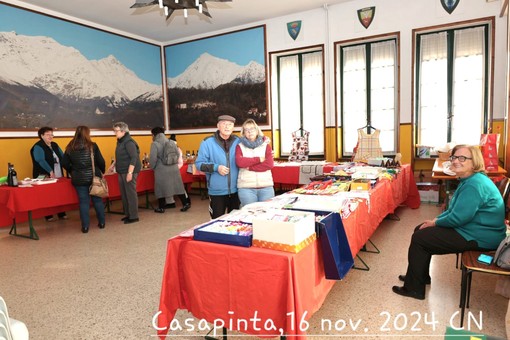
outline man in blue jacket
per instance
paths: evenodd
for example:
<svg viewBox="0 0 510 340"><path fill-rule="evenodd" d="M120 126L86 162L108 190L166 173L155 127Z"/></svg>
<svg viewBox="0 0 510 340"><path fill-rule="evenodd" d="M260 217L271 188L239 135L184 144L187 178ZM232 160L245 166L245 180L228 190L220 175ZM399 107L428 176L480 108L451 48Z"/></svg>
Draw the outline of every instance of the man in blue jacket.
<svg viewBox="0 0 510 340"><path fill-rule="evenodd" d="M240 207L240 203L237 191L237 186L238 168L235 161L235 151L236 147L239 142L239 137L232 135L234 128L235 118L228 115L222 115L218 117L217 130L214 134L204 139L201 143L195 164L198 169L206 174L210 203L209 210L212 220L224 214Z"/></svg>

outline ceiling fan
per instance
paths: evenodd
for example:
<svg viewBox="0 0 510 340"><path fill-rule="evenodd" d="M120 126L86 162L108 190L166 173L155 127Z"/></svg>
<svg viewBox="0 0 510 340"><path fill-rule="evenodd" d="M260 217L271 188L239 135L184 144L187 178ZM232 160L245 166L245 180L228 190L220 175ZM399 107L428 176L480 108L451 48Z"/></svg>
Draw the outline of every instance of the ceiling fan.
<svg viewBox="0 0 510 340"><path fill-rule="evenodd" d="M212 18L208 10L207 6L206 1L217 2L230 2L233 0L136 0L134 4L129 8L137 8L156 5L159 4L159 7L165 11L166 19L168 20L175 10L184 10L184 17L188 18L187 17L187 9L197 9L199 13L202 13L208 17Z"/></svg>

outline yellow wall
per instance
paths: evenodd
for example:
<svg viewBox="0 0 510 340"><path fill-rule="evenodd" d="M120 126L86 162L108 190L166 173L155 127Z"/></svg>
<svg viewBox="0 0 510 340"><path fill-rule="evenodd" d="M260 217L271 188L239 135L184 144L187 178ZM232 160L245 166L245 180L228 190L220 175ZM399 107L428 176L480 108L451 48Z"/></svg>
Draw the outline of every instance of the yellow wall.
<svg viewBox="0 0 510 340"><path fill-rule="evenodd" d="M7 163L10 162L14 164L19 178L32 177L32 164L29 151L32 146L39 139L35 138L0 138L0 177L7 175ZM401 124L399 131L399 151L402 155L402 159L403 163L412 163L414 155L414 148L412 142L412 124ZM341 128L337 128L337 134L335 134L335 128L326 128L325 133L326 161L336 161L341 149ZM177 141L179 146L184 153L187 151L198 151L201 141L212 133L207 133L177 135ZM93 137L93 139L98 145L108 165L111 159L114 155L116 140L114 136ZM152 140L151 136L145 135L135 135L133 137L140 146L141 156L145 153L149 153ZM494 121L492 127L492 132L501 134L499 154L501 159L503 157L504 147L503 148L504 138L504 121ZM431 170L434 160L414 159L413 166L415 170ZM279 147L278 137L280 132L277 130L272 135L271 131L264 131L265 135L272 139L276 159L280 157L277 151ZM53 140L64 150L71 137L57 137Z"/></svg>

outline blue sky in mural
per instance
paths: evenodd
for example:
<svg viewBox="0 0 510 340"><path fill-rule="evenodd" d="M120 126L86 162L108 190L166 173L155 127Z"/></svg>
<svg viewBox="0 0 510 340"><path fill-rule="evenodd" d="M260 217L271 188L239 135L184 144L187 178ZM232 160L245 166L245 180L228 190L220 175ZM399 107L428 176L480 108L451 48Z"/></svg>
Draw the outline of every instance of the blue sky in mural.
<svg viewBox="0 0 510 340"><path fill-rule="evenodd" d="M18 35L39 36L48 36L65 46L71 46L77 49L89 60L98 60L113 55L129 69L136 73L138 77L158 86L162 84L160 48L156 46L83 26L32 12L0 4L0 32L8 32L15 31Z"/></svg>
<svg viewBox="0 0 510 340"><path fill-rule="evenodd" d="M165 47L167 77L174 77L180 74L201 55L206 52L216 57L228 60L242 66L247 65L251 60L259 63L265 66L264 31L263 27L257 27L255 28L241 31L178 44Z"/></svg>

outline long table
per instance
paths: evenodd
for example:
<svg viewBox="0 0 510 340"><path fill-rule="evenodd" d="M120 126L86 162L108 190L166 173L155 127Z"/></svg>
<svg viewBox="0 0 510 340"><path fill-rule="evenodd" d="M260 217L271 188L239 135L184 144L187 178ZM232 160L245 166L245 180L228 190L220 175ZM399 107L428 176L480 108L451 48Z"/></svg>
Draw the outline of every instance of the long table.
<svg viewBox="0 0 510 340"><path fill-rule="evenodd" d="M321 253L318 240L297 254L254 247L247 248L196 241L190 237L178 236L168 240L167 251L162 284L158 320L159 336L172 335L169 327L178 309L188 310L198 319L204 319L212 323L223 320L228 328L250 334L261 336L275 336L283 334L289 337L306 335L306 330L299 327L302 320L308 320L321 306L336 281L325 279ZM391 182L382 180L370 193L370 206L362 201L356 210L343 221L352 255L355 256L371 236L383 218L403 203L413 208L419 207L419 197L410 166L406 164L396 179ZM239 320L249 320L258 317L262 323L241 323L242 328L237 326ZM272 320L276 330L263 328L264 321ZM231 321L235 327L228 327Z"/></svg>
<svg viewBox="0 0 510 340"><path fill-rule="evenodd" d="M70 179L66 178L60 178L56 183L27 187L16 187L0 186L0 227L11 227L10 234L18 236L26 237L37 240L39 238L33 224L33 220L45 216L54 214L59 212L77 209L78 205L78 197ZM145 194L146 200L146 205L148 205L148 193L152 192L154 188L154 172L150 169L145 169L140 172L137 181L137 192L141 194ZM121 198L118 182L118 176L115 172L114 174L105 175L109 188L109 196L107 202ZM29 227L29 235L18 234L17 229L17 223L25 222L28 221ZM192 182L194 177L186 175L185 169L181 169L181 175L185 184ZM109 203L106 208L109 209Z"/></svg>
<svg viewBox="0 0 510 340"><path fill-rule="evenodd" d="M60 178L56 183L40 185L25 188L2 186L0 188L0 226L11 226L10 234L26 237L37 240L39 238L33 225L32 219L37 218L72 209L76 209L78 202L76 191L72 185L70 179L64 178ZM17 233L17 222L22 222L29 221L29 236L23 235Z"/></svg>

